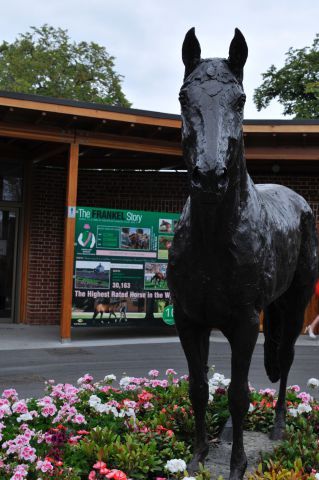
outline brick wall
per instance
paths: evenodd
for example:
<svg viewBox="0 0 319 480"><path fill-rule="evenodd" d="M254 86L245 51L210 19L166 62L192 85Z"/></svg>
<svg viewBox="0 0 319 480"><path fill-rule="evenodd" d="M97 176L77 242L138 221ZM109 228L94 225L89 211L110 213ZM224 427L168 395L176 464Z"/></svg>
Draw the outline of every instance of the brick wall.
<svg viewBox="0 0 319 480"><path fill-rule="evenodd" d="M60 170L34 168L32 187L32 211L30 229L30 245L27 304L27 322L31 324L54 324L59 323L59 314L61 305L63 249L64 215L66 176L64 171Z"/></svg>
<svg viewBox="0 0 319 480"><path fill-rule="evenodd" d="M38 166L34 172L32 190L32 215L30 227L30 247L28 289L27 318L28 323L43 324L58 324L61 304L61 296L62 286L61 282L62 270L65 188L66 184L66 172L62 170L45 169ZM163 173L159 172L121 172L80 170L78 186L78 205L126 209L174 212L181 211L187 196L187 179L186 174ZM258 175L253 178L256 183L279 183L291 187L306 198L313 208L319 223L319 177L309 176L293 177L272 175L266 177Z"/></svg>
<svg viewBox="0 0 319 480"><path fill-rule="evenodd" d="M173 212L177 212L182 210L187 194L187 181L186 174L181 173L143 172L138 172L130 171L122 172L104 171L100 172L94 171L84 171L79 174L78 195L78 205L87 206L106 206L110 208L141 210Z"/></svg>

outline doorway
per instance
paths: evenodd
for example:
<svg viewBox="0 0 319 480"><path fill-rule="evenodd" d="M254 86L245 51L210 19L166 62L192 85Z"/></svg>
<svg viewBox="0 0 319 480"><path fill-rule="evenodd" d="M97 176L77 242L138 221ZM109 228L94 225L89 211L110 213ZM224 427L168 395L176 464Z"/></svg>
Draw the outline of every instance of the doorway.
<svg viewBox="0 0 319 480"><path fill-rule="evenodd" d="M0 206L0 322L10 322L14 321L16 292L16 276L17 254L18 224L19 226L19 208L7 207Z"/></svg>

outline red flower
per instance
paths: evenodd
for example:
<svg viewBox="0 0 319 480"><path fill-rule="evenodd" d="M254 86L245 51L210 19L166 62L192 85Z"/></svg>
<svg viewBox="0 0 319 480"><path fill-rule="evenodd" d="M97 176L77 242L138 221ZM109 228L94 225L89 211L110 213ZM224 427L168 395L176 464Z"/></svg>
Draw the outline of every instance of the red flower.
<svg viewBox="0 0 319 480"><path fill-rule="evenodd" d="M156 427L156 432L159 433L166 432L167 430L167 428L163 427L165 426L159 425Z"/></svg>
<svg viewBox="0 0 319 480"><path fill-rule="evenodd" d="M107 478L117 480L127 480L127 477L125 473L119 470L115 469L114 469L110 471L109 472L106 476Z"/></svg>
<svg viewBox="0 0 319 480"><path fill-rule="evenodd" d="M147 402L151 400L154 396L154 395L144 390L143 390L141 394L138 394L139 401L142 402Z"/></svg>

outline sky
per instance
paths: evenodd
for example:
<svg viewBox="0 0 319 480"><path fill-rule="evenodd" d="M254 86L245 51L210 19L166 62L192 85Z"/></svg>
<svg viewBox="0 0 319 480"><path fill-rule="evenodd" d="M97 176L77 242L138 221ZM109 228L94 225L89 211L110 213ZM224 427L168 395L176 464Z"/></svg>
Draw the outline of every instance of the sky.
<svg viewBox="0 0 319 480"><path fill-rule="evenodd" d="M1 4L0 39L12 42L18 34L28 31L31 26L40 26L46 24L67 29L72 41L93 41L106 47L108 53L115 57L115 71L124 76L122 87L126 96L136 109L179 114L178 92L182 82L184 69L181 58L181 49L185 33L194 26L202 49L202 58L220 57L227 58L229 45L233 37L235 27L239 28L245 36L249 51L244 76L244 86L247 97L245 119L276 119L285 118L282 113L283 107L275 100L268 108L258 112L253 102L253 92L262 82L262 74L273 64L279 68L284 65L285 54L290 47L301 48L311 45L318 30L319 0L218 0L127 0L10 0Z"/></svg>

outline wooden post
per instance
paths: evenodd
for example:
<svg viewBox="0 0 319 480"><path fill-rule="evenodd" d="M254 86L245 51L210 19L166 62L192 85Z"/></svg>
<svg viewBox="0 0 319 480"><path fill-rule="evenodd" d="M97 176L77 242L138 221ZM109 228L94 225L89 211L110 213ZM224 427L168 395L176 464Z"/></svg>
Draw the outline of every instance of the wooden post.
<svg viewBox="0 0 319 480"><path fill-rule="evenodd" d="M62 279L62 299L60 323L60 328L61 342L71 342L71 326L72 304L73 273L74 267L74 248L75 226L75 214L77 194L78 172L79 150L79 144L73 142L70 146L68 165L67 190L66 195L66 206L65 219L64 242L63 268Z"/></svg>
<svg viewBox="0 0 319 480"><path fill-rule="evenodd" d="M19 318L18 323L27 323L27 302L28 276L29 264L30 242L31 207L32 199L32 181L33 163L31 159L25 163L24 185L26 192L24 205L23 220L23 239L22 260L21 277Z"/></svg>

